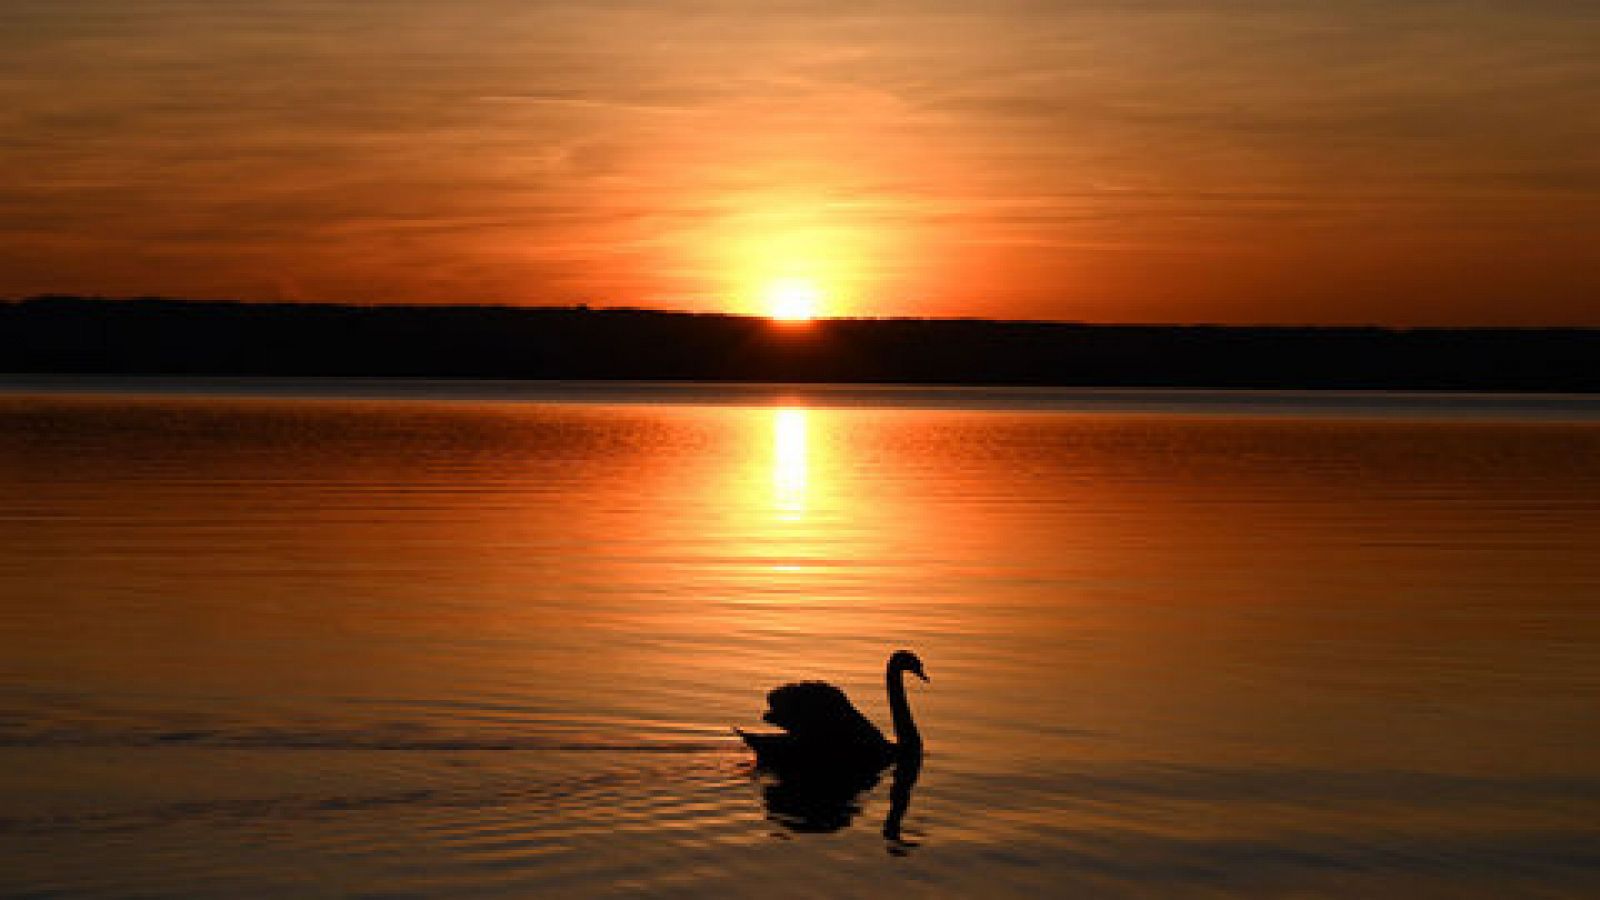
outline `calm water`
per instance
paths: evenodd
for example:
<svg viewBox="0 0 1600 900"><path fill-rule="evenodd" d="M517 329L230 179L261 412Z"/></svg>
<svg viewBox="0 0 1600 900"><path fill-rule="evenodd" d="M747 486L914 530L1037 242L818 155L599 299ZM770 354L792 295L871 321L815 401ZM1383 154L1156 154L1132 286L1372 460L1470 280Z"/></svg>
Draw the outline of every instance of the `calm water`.
<svg viewBox="0 0 1600 900"><path fill-rule="evenodd" d="M269 382L113 384L30 382L0 398L0 895L813 895L1498 897L1600 894L1600 413L1593 400L1018 391L345 384L331 389ZM766 688L800 676L832 679L885 724L881 665L901 645L921 653L934 683L911 689L929 753L905 823L912 847L883 840L888 781L863 796L846 828L809 834L767 808L773 786L753 776L729 725L756 726Z"/></svg>

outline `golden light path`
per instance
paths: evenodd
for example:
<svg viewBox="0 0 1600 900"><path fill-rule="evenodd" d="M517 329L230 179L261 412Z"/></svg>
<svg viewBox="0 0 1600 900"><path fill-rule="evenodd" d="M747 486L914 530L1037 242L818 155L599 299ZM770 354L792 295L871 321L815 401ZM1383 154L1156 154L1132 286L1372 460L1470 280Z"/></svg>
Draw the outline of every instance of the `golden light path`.
<svg viewBox="0 0 1600 900"><path fill-rule="evenodd" d="M773 505L780 519L790 521L801 519L806 512L808 479L808 411L800 408L781 408L774 411L773 422Z"/></svg>

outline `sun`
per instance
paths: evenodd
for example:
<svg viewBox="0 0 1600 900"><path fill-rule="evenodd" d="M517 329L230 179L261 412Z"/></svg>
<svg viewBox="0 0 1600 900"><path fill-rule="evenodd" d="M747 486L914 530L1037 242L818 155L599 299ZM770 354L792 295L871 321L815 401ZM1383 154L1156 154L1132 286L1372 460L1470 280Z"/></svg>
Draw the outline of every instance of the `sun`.
<svg viewBox="0 0 1600 900"><path fill-rule="evenodd" d="M763 288L762 295L770 317L774 320L796 322L808 321L815 318L822 298L822 292L813 281L803 278L779 278L771 281Z"/></svg>

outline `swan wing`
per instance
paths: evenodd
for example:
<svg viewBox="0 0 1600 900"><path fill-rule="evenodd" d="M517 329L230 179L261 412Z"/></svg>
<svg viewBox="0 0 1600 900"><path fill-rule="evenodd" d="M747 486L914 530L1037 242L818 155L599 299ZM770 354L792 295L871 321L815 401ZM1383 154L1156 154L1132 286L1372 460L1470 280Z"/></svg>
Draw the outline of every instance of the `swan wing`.
<svg viewBox="0 0 1600 900"><path fill-rule="evenodd" d="M817 681L807 681L783 685L772 690L767 697L768 709L763 717L766 721L783 729L798 739L855 742L874 744L887 743L878 729L856 709L842 690L828 683Z"/></svg>

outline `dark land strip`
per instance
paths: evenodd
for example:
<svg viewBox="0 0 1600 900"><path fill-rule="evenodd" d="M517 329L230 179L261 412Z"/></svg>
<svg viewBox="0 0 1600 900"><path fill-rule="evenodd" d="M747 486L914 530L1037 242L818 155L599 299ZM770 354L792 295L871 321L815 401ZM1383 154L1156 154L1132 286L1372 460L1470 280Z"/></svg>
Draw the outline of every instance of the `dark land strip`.
<svg viewBox="0 0 1600 900"><path fill-rule="evenodd" d="M645 380L1288 389L1364 389L1600 392L1600 328L1436 328L1113 325L960 319L834 319L796 325L734 315L572 307L355 305L49 297L0 303L0 371L14 373L284 376L392 376L449 378Z"/></svg>

